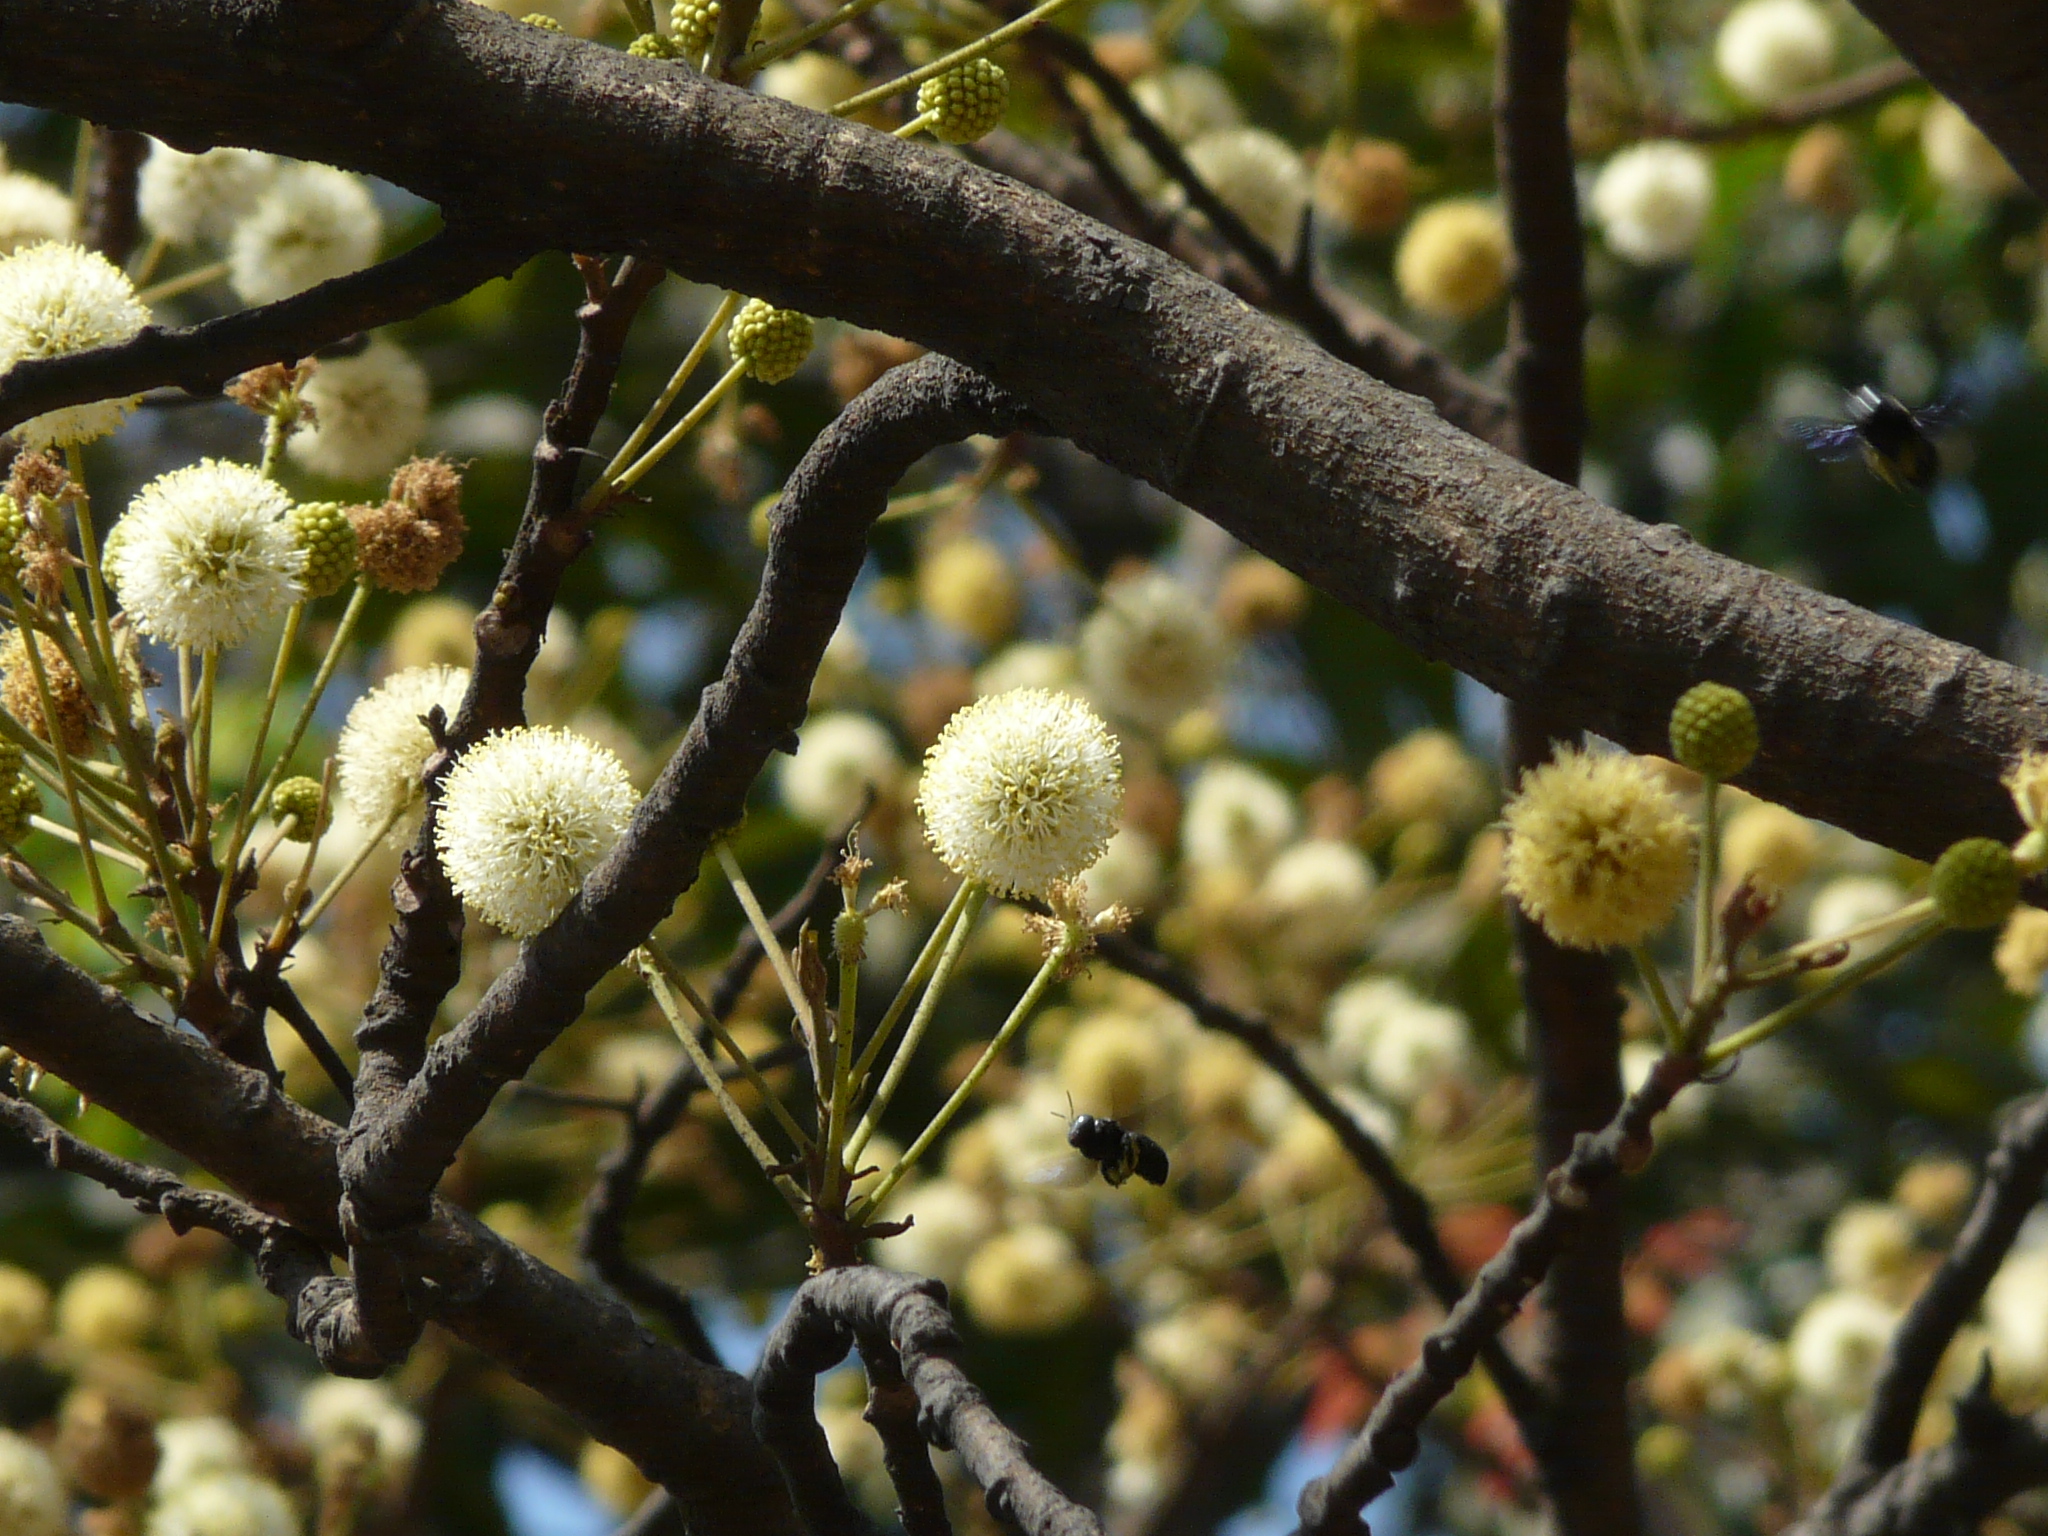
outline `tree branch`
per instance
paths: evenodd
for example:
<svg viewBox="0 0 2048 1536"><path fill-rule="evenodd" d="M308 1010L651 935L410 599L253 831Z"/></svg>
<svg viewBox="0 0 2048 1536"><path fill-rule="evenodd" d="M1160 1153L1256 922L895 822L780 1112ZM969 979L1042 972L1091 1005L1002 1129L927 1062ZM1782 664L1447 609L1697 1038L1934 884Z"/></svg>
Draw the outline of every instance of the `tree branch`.
<svg viewBox="0 0 2048 1536"><path fill-rule="evenodd" d="M1741 117L1711 121L1671 117L1650 119L1645 125L1646 134L1705 143L1739 142L1776 133L1787 133L1873 104L1920 80L1917 72L1907 60L1893 58L1812 89L1779 104Z"/></svg>
<svg viewBox="0 0 2048 1536"><path fill-rule="evenodd" d="M956 1362L961 1346L945 1304L945 1288L937 1282L866 1266L830 1270L802 1285L768 1343L757 1376L757 1393L802 1398L808 1416L811 1379L843 1358L856 1339L872 1336L892 1346L919 1405L919 1425L932 1445L956 1451L984 1493L995 1521L1033 1536L1102 1536L1102 1526L1092 1513L1068 1499L1030 1463L1024 1442L1003 1424Z"/></svg>
<svg viewBox="0 0 2048 1536"><path fill-rule="evenodd" d="M419 7L368 68L323 41L354 9L337 0L259 7L255 0L0 0L0 95L162 134L190 148L231 141L378 173L442 203L446 217L506 218L527 244L644 251L687 275L906 337L981 371L1057 433L1125 472L1153 482L1427 654L1512 697L1545 697L1560 717L1638 750L1660 750L1670 701L1705 674L1744 689L1757 707L1768 749L1742 786L1906 852L1929 857L1962 835L2017 836L2018 822L1997 779L2009 759L2048 725L2048 681L1697 548L1677 529L1644 529L1450 429L1423 403L1375 384L1164 256L955 157L458 4ZM2020 78L2048 48L2048 0L1960 13L1930 0L1885 0L1885 11L1923 5L1977 47L1995 33Z"/></svg>
<svg viewBox="0 0 2048 1536"><path fill-rule="evenodd" d="M1375 1406L1363 1430L1342 1453L1331 1473L1310 1483L1298 1502L1301 1536L1363 1536L1362 1508L1393 1485L1394 1474L1411 1464L1420 1450L1420 1431L1429 1414L1470 1370L1483 1346L1512 1319L1568 1241L1576 1237L1591 1201L1625 1173L1641 1167L1652 1154L1651 1125L1677 1092L1699 1077L1699 1059L1667 1054L1600 1133L1582 1135L1566 1160L1549 1173L1534 1209L1513 1228L1504 1246L1485 1266L1448 1318L1424 1340L1418 1359L1390 1384Z"/></svg>

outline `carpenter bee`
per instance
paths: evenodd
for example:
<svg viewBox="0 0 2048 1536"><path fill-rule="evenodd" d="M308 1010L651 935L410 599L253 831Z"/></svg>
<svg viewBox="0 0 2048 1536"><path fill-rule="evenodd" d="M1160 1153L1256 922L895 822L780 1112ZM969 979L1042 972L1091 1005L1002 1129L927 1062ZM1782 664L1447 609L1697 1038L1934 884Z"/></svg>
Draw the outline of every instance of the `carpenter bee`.
<svg viewBox="0 0 2048 1536"><path fill-rule="evenodd" d="M1128 1129L1115 1120L1084 1114L1074 1114L1069 1122L1067 1144L1098 1165L1105 1181L1112 1187L1120 1187L1134 1175L1156 1186L1165 1184L1169 1173L1169 1159L1163 1147L1151 1137Z"/></svg>
<svg viewBox="0 0 2048 1536"><path fill-rule="evenodd" d="M1873 472L1897 490L1927 490L1940 472L1940 454L1929 432L1956 414L1953 398L1919 411L1910 409L1894 397L1865 384L1848 395L1847 406L1850 419L1846 423L1805 417L1786 423L1786 433L1821 459L1838 460L1860 451Z"/></svg>

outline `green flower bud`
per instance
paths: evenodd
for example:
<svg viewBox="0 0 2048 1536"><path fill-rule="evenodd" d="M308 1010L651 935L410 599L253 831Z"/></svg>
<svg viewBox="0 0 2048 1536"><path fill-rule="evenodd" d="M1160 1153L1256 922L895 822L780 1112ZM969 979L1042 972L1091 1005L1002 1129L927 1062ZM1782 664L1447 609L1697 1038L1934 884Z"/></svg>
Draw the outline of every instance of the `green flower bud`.
<svg viewBox="0 0 2048 1536"><path fill-rule="evenodd" d="M1955 842L1936 860L1929 883L1929 893L1938 915L1952 927L1971 929L1995 927L2003 922L2017 903L2022 878L2010 848L1990 838L1976 837Z"/></svg>
<svg viewBox="0 0 2048 1536"><path fill-rule="evenodd" d="M0 574L11 580L18 580L23 566L20 542L29 529L26 517L18 501L4 492L0 492Z"/></svg>
<svg viewBox="0 0 2048 1536"><path fill-rule="evenodd" d="M937 120L929 126L936 137L947 143L970 143L982 137L1001 124L1009 101L1009 84L1006 71L985 56L972 60L922 84L916 100L919 116L936 112Z"/></svg>
<svg viewBox="0 0 2048 1536"><path fill-rule="evenodd" d="M858 965L865 959L865 940L868 926L866 916L857 910L847 909L838 913L834 920L834 953L842 963Z"/></svg>
<svg viewBox="0 0 2048 1536"><path fill-rule="evenodd" d="M792 310L779 309L759 299L750 299L736 314L727 337L733 361L746 364L749 374L767 384L781 383L797 373L812 348L814 329L811 317Z"/></svg>
<svg viewBox="0 0 2048 1536"><path fill-rule="evenodd" d="M0 788L0 843L10 847L18 845L28 834L32 817L40 813L43 805L40 789L34 779L18 769Z"/></svg>
<svg viewBox="0 0 2048 1536"><path fill-rule="evenodd" d="M635 37L626 50L635 57L659 60L672 60L682 56L682 51L670 40L656 33L647 33Z"/></svg>
<svg viewBox="0 0 2048 1536"><path fill-rule="evenodd" d="M533 13L520 18L524 24L552 32L561 33L565 30L559 21L543 13Z"/></svg>
<svg viewBox="0 0 2048 1536"><path fill-rule="evenodd" d="M295 776L278 783L270 798L271 814L284 830L285 840L301 843L310 842L316 831L324 831L328 822L320 817L322 789L320 782L305 776Z"/></svg>
<svg viewBox="0 0 2048 1536"><path fill-rule="evenodd" d="M334 595L354 577L358 564L358 536L342 505L329 502L306 502L293 505L286 518L295 542L307 555L300 578L309 598L318 599Z"/></svg>
<svg viewBox="0 0 2048 1536"><path fill-rule="evenodd" d="M720 0L676 0L670 14L672 40L683 56L694 60L701 57L710 44L721 12Z"/></svg>
<svg viewBox="0 0 2048 1536"><path fill-rule="evenodd" d="M1749 766L1759 749L1759 729L1752 706L1741 692L1725 685L1705 681L1689 689L1673 707L1669 730L1674 757L1682 765L1715 781L1731 779Z"/></svg>
<svg viewBox="0 0 2048 1536"><path fill-rule="evenodd" d="M23 770L24 765L24 752L20 745L10 738L0 736L0 782L4 782Z"/></svg>

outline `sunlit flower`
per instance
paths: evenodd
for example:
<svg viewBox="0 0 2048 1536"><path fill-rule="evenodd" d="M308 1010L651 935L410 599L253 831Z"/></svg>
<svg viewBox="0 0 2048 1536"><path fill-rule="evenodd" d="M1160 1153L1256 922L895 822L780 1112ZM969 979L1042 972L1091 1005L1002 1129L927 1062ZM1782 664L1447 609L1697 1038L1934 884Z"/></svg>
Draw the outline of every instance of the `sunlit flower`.
<svg viewBox="0 0 2048 1536"><path fill-rule="evenodd" d="M1944 187L1967 198L1989 199L2019 190L2023 183L1997 147L1957 106L1943 98L1930 105L1921 125L1921 150L1931 176Z"/></svg>
<svg viewBox="0 0 2048 1536"><path fill-rule="evenodd" d="M1470 320L1491 307L1505 292L1510 270L1511 252L1505 222L1497 206L1481 199L1463 198L1437 202L1417 215L1404 234L1395 254L1394 278L1404 300L1419 313L1445 321Z"/></svg>
<svg viewBox="0 0 2048 1536"><path fill-rule="evenodd" d="M1333 1063L1395 1103L1411 1103L1436 1082L1470 1066L1472 1050L1470 1026L1459 1010L1427 1001L1397 977L1369 976L1348 984L1332 996L1325 1012L1324 1029Z"/></svg>
<svg viewBox="0 0 2048 1536"><path fill-rule="evenodd" d="M1131 1014L1111 1011L1091 1014L1073 1027L1062 1047L1057 1070L1058 1083L1084 1112L1110 1118L1124 1118L1137 1114L1170 1090L1173 1059L1170 1046L1157 1023Z"/></svg>
<svg viewBox="0 0 2048 1536"><path fill-rule="evenodd" d="M934 850L950 868L1000 894L1044 895L1054 883L1080 874L1100 857L1117 825L1122 796L1121 759L1116 740L1086 703L1068 694L1022 688L978 700L954 714L926 757L917 802Z"/></svg>
<svg viewBox="0 0 2048 1536"><path fill-rule="evenodd" d="M351 1453L366 1442L371 1456L361 1475L367 1487L386 1489L398 1488L408 1476L421 1444L422 1427L418 1418L397 1400L388 1386L378 1382L329 1377L313 1383L299 1404L299 1425L318 1459Z"/></svg>
<svg viewBox="0 0 2048 1536"><path fill-rule="evenodd" d="M1812 0L1745 0L1728 14L1717 36L1714 53L1716 68L1737 93L1758 106L1773 107L1826 79L1834 64L1836 37L1833 22Z"/></svg>
<svg viewBox="0 0 2048 1536"><path fill-rule="evenodd" d="M1824 1239L1823 1256L1829 1278L1839 1287L1868 1293L1888 1301L1900 1301L1913 1278L1912 1269L1917 1247L1912 1222L1907 1213L1895 1205L1871 1201L1851 1202L1834 1216Z"/></svg>
<svg viewBox="0 0 2048 1536"><path fill-rule="evenodd" d="M830 712L813 717L799 730L797 751L778 765L777 788L792 813L813 828L837 835L860 811L870 790L885 794L901 776L904 767L889 732L871 717L853 712Z"/></svg>
<svg viewBox="0 0 2048 1536"><path fill-rule="evenodd" d="M62 1288L56 1300L56 1327L59 1337L74 1348L91 1353L127 1351L138 1348L155 1328L160 1310L156 1292L130 1271L109 1265L93 1265L75 1272Z"/></svg>
<svg viewBox="0 0 2048 1536"><path fill-rule="evenodd" d="M1836 1290L1825 1293L1808 1305L1793 1328L1787 1347L1792 1380L1799 1389L1831 1408L1855 1408L1867 1400L1900 1317L1894 1309L1860 1291Z"/></svg>
<svg viewBox="0 0 2048 1536"><path fill-rule="evenodd" d="M1161 573L1150 572L1109 585L1098 608L1081 628L1078 643L1081 676L1091 696L1110 716L1161 727L1205 701L1219 685L1228 651L1220 624L1184 585Z"/></svg>
<svg viewBox="0 0 2048 1536"><path fill-rule="evenodd" d="M1614 155L1602 169L1590 196L1591 207L1609 246L1627 260L1645 266L1681 260L1692 252L1704 230L1714 202L1713 165L1699 148L1678 141L1662 140L1637 144Z"/></svg>
<svg viewBox="0 0 2048 1536"><path fill-rule="evenodd" d="M203 239L226 240L236 224L278 177L282 164L268 154L227 146L192 155L154 141L137 178L138 210L145 229L155 237L177 246Z"/></svg>
<svg viewBox="0 0 2048 1536"><path fill-rule="evenodd" d="M1022 606L1022 593L1010 562L997 547L985 539L967 536L950 539L925 553L916 572L919 603L927 613L986 647L997 644L1012 630Z"/></svg>
<svg viewBox="0 0 2048 1536"><path fill-rule="evenodd" d="M829 112L838 102L858 94L867 83L857 71L835 56L815 50L807 50L792 57L772 63L759 72L757 87L761 94L789 101L817 112Z"/></svg>
<svg viewBox="0 0 2048 1536"><path fill-rule="evenodd" d="M1258 901L1278 950L1316 963L1338 958L1360 945L1367 936L1377 875L1363 853L1350 843L1328 838L1310 838L1286 850L1274 860L1258 890Z"/></svg>
<svg viewBox="0 0 2048 1536"><path fill-rule="evenodd" d="M1131 93L1148 114L1174 140L1185 145L1206 134L1237 128L1243 119L1226 83L1214 72L1195 64L1173 65L1132 81Z"/></svg>
<svg viewBox="0 0 2048 1536"><path fill-rule="evenodd" d="M64 1536L69 1529L69 1499L48 1455L34 1441L0 1428L0 1529L12 1536Z"/></svg>
<svg viewBox="0 0 2048 1536"><path fill-rule="evenodd" d="M1691 882L1695 835L1672 794L1639 758L1568 750L1527 774L1504 816L1510 837L1505 864L1505 888L1556 942L1581 949L1634 944L1662 927L1673 914Z"/></svg>
<svg viewBox="0 0 2048 1536"><path fill-rule="evenodd" d="M31 1351L48 1336L51 1301L48 1289L37 1276L17 1266L0 1263L0 1361L15 1359Z"/></svg>
<svg viewBox="0 0 2048 1536"><path fill-rule="evenodd" d="M70 244L44 243L24 247L0 259L0 375L22 362L57 357L128 340L150 321L149 311L138 300L128 277L102 255ZM79 445L106 436L118 428L136 401L133 396L58 409L29 419L13 430L23 444L33 449Z"/></svg>
<svg viewBox="0 0 2048 1536"><path fill-rule="evenodd" d="M1721 848L1722 868L1732 878L1750 877L1760 886L1781 894L1800 883L1813 869L1820 852L1819 834L1814 825L1793 811L1761 801L1743 809L1728 821Z"/></svg>
<svg viewBox="0 0 2048 1536"><path fill-rule="evenodd" d="M471 678L467 669L430 665L398 672L358 699L349 712L335 747L340 793L368 827L375 828L422 797L421 772L435 745L422 718L437 704L452 722Z"/></svg>
<svg viewBox="0 0 2048 1536"><path fill-rule="evenodd" d="M13 172L0 172L0 257L37 243L70 241L74 236L75 222L72 200L58 187L35 176Z"/></svg>
<svg viewBox="0 0 2048 1536"><path fill-rule="evenodd" d="M1182 857L1191 865L1203 870L1239 870L1258 875L1295 836L1299 821L1294 802L1281 785L1263 773L1242 763L1226 761L1207 765L1190 788L1181 822Z"/></svg>
<svg viewBox="0 0 2048 1536"><path fill-rule="evenodd" d="M286 448L292 458L314 472L341 480L374 479L385 475L418 446L424 431L431 393L425 370L400 346L379 336L358 355L322 361L300 396L312 410L314 425L293 434Z"/></svg>
<svg viewBox="0 0 2048 1536"><path fill-rule="evenodd" d="M614 753L575 733L551 727L522 727L495 734L465 752L445 778L436 826L437 841L450 882L468 906L506 932L522 939L540 931L568 904L588 874L619 839L639 800L628 773Z"/></svg>
<svg viewBox="0 0 2048 1536"><path fill-rule="evenodd" d="M1191 168L1269 249L1285 261L1292 260L1300 235L1302 218L1313 193L1311 178L1298 153L1285 141L1262 129L1245 127L1214 130L1191 141L1184 152Z"/></svg>
<svg viewBox="0 0 2048 1536"><path fill-rule="evenodd" d="M1176 1389L1185 1400L1201 1403L1220 1396L1237 1380L1243 1363L1260 1341L1261 1332L1241 1304L1226 1298L1214 1298L1176 1309L1171 1315L1140 1330L1134 1341L1136 1353L1146 1366Z"/></svg>
<svg viewBox="0 0 2048 1536"><path fill-rule="evenodd" d="M1482 819L1493 802L1493 790L1487 773L1451 732L1433 728L1414 731L1378 755L1367 770L1364 783L1374 809L1399 825L1427 821L1447 827L1461 827Z"/></svg>
<svg viewBox="0 0 2048 1536"><path fill-rule="evenodd" d="M1808 940L1828 939L1890 915L1905 905L1909 896L1894 880L1878 875L1844 875L1821 887L1808 908L1807 935ZM1852 955L1869 952L1882 939L1866 939L1852 946Z"/></svg>
<svg viewBox="0 0 2048 1536"><path fill-rule="evenodd" d="M292 164L281 171L234 227L228 243L229 279L237 295L249 303L270 303L365 267L376 258L383 239L382 220L366 183L355 174L319 164Z"/></svg>
<svg viewBox="0 0 2048 1536"><path fill-rule="evenodd" d="M1995 1378L2003 1385L2032 1392L2048 1388L2048 1248L2035 1247L2011 1257L1991 1281L1983 1300L1983 1314L1991 1339Z"/></svg>
<svg viewBox="0 0 2048 1536"><path fill-rule="evenodd" d="M285 519L291 503L284 491L257 471L235 463L208 459L158 477L140 490L129 505L108 574L126 610L143 632L164 643L204 651L230 648L247 639L257 627L305 595L299 578L306 558Z"/></svg>
<svg viewBox="0 0 2048 1536"><path fill-rule="evenodd" d="M161 1501L188 1484L224 1474L251 1472L255 1464L248 1441L230 1420L215 1416L168 1418L157 1425L159 1458L152 1484L153 1495Z"/></svg>
<svg viewBox="0 0 2048 1536"><path fill-rule="evenodd" d="M1994 963L2009 990L2020 997L2031 997L2040 991L2044 975L2048 975L2048 912L2021 904L2010 914L1994 951Z"/></svg>
<svg viewBox="0 0 2048 1536"><path fill-rule="evenodd" d="M145 1536L299 1536L299 1522L289 1497L275 1484L243 1473L223 1473L187 1482L154 1506L145 1529Z"/></svg>
<svg viewBox="0 0 2048 1536"><path fill-rule="evenodd" d="M969 1314L980 1327L993 1334L1035 1335L1056 1332L1078 1319L1094 1296L1095 1277L1065 1232L1044 1224L1024 1224L1001 1231L982 1244L965 1266L959 1292Z"/></svg>
<svg viewBox="0 0 2048 1536"><path fill-rule="evenodd" d="M892 1269L937 1279L950 1286L957 1286L970 1257L997 1227L996 1214L982 1195L953 1180L942 1178L921 1182L894 1197L889 1206L892 1217L911 1216L914 1223L907 1231L878 1244L873 1250L876 1261Z"/></svg>

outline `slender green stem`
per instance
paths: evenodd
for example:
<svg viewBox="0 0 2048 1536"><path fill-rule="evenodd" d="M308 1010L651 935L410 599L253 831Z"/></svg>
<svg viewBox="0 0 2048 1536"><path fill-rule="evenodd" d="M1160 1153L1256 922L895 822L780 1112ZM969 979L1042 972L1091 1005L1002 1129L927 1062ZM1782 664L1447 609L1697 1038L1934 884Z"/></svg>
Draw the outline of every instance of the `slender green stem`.
<svg viewBox="0 0 2048 1536"><path fill-rule="evenodd" d="M713 850L794 1010L806 1028L815 1030L817 1022L811 1015L810 1000L806 997L774 928L726 839L713 840Z"/></svg>
<svg viewBox="0 0 2048 1536"><path fill-rule="evenodd" d="M328 884L296 925L302 931L311 928L325 912L345 885L362 867L404 816L412 809L414 803L408 802L393 809L376 829L355 851L346 865Z"/></svg>
<svg viewBox="0 0 2048 1536"><path fill-rule="evenodd" d="M952 933L973 899L977 888L972 882L965 882L957 889L923 946L916 960L863 1050L852 1074L856 1091L871 1075L876 1060L904 1010L929 979Z"/></svg>
<svg viewBox="0 0 2048 1536"><path fill-rule="evenodd" d="M110 859L139 873L152 874L150 866L142 859L105 839L91 841L77 830L39 815L31 815L30 822L32 827L71 843L83 850L91 846L100 857Z"/></svg>
<svg viewBox="0 0 2048 1536"><path fill-rule="evenodd" d="M915 136L939 121L941 114L935 110L921 114L891 131L893 136L905 139Z"/></svg>
<svg viewBox="0 0 2048 1536"><path fill-rule="evenodd" d="M132 284L139 289L149 281L169 250L169 242L162 235L153 237L145 248L130 275Z"/></svg>
<svg viewBox="0 0 2048 1536"><path fill-rule="evenodd" d="M289 664L306 606L303 598L288 610L247 763L235 819L224 858L221 862L222 879L208 934L209 950L219 944L231 903L229 898L234 886L233 876L257 812L256 797L269 730L288 670Z"/></svg>
<svg viewBox="0 0 2048 1536"><path fill-rule="evenodd" d="M697 1039L695 1030L685 1018L667 987L663 964L646 948L635 951L631 963L639 970L658 1006L699 1075L746 1146L777 1189L800 1216L804 1212L804 1196L787 1174L778 1171L780 1164L725 1084L723 1076Z"/></svg>
<svg viewBox="0 0 2048 1536"><path fill-rule="evenodd" d="M656 949L644 945L643 952L665 981L684 997L705 1027L730 1056L744 1077L762 1098L767 1108L798 1148L808 1151L816 1144L773 1091L748 1054L734 1040L722 1022L680 970Z"/></svg>
<svg viewBox="0 0 2048 1536"><path fill-rule="evenodd" d="M1070 958L1082 937L1080 929L1069 925L993 1039L938 1112L871 1193L865 1197L858 1220L880 1209L892 1190L903 1180L976 1090L984 1077L1034 1010Z"/></svg>
<svg viewBox="0 0 2048 1536"><path fill-rule="evenodd" d="M94 841L90 834L72 756L63 739L63 726L56 709L36 630L22 633L23 654L28 663L66 799L78 833L81 855L96 904L96 915L102 928L113 924L117 918L106 891Z"/></svg>
<svg viewBox="0 0 2048 1536"><path fill-rule="evenodd" d="M742 301L738 293L728 292L704 326L663 390L583 498L580 509L587 512L596 508L614 490L615 478L632 461L649 439Z"/></svg>
<svg viewBox="0 0 2048 1536"><path fill-rule="evenodd" d="M664 436L612 480L610 490L620 493L629 490L648 473L734 389L747 373L748 364L736 361Z"/></svg>
<svg viewBox="0 0 2048 1536"><path fill-rule="evenodd" d="M80 771L74 781L80 793L80 801L92 821L100 829L102 843L124 849L130 854L140 858L147 850L146 846L137 836L133 821L118 808L107 805L89 776ZM26 760L29 767L42 782L62 795L64 791L61 775L53 763L37 758ZM74 768L84 766L74 762Z"/></svg>
<svg viewBox="0 0 2048 1536"><path fill-rule="evenodd" d="M831 109L832 115L843 117L922 84L1009 43L1072 4L1075 0L1042 0L1041 4L1004 26L969 44L904 75L840 102Z"/></svg>
<svg viewBox="0 0 2048 1536"><path fill-rule="evenodd" d="M341 658L366 606L370 589L367 579L359 579L304 700L260 790L251 800L252 805L265 803L288 769L290 761L302 740L323 695L338 668Z"/></svg>
<svg viewBox="0 0 2048 1536"><path fill-rule="evenodd" d="M1927 918L1900 934L1872 954L1837 971L1813 991L1748 1026L1708 1046L1701 1054L1705 1069L1710 1070L1811 1013L1891 964L1944 929L1945 925L1939 918Z"/></svg>
<svg viewBox="0 0 2048 1536"><path fill-rule="evenodd" d="M1931 898L1922 897L1880 917L1871 919L1834 934L1809 939L1793 945L1744 972L1741 980L1750 981L1759 977L1774 977L1788 969L1797 969L1813 956L1837 945L1850 944L1888 932L1894 928L1925 918L1935 911Z"/></svg>
<svg viewBox="0 0 2048 1536"><path fill-rule="evenodd" d="M882 0L849 0L825 16L752 51L733 65L730 74L735 83L742 83L767 65L798 51L825 34L875 8Z"/></svg>
<svg viewBox="0 0 2048 1536"><path fill-rule="evenodd" d="M845 1151L848 1165L856 1165L899 1086L936 1010L936 1005L960 957L988 894L985 886L970 881L972 892L941 952L930 981L909 1026Z"/></svg>
<svg viewBox="0 0 2048 1536"><path fill-rule="evenodd" d="M845 1168L843 1159L845 1135L850 1114L857 1021L859 961L840 957L839 1002L833 1035L833 1071L825 1134L827 1151L826 1194L835 1198L842 1188L850 1187L851 1170Z"/></svg>
<svg viewBox="0 0 2048 1536"><path fill-rule="evenodd" d="M1642 944L1636 944L1630 951L1662 1029L1668 1046L1674 1049L1680 1048L1682 1041L1679 1019L1654 958Z"/></svg>
<svg viewBox="0 0 2048 1536"><path fill-rule="evenodd" d="M284 417L274 410L266 419L261 461L258 470L265 478L275 480L283 455L291 434L290 425Z"/></svg>
<svg viewBox="0 0 2048 1536"><path fill-rule="evenodd" d="M204 286L228 275L230 265L225 259L193 268L140 290L137 294L138 301L146 305L154 305Z"/></svg>
<svg viewBox="0 0 2048 1536"><path fill-rule="evenodd" d="M1702 826L1697 871L1693 942L1691 995L1695 998L1703 995L1714 966L1716 939L1715 914L1719 859L1719 838L1718 781L1707 776L1703 782Z"/></svg>
<svg viewBox="0 0 2048 1536"><path fill-rule="evenodd" d="M210 647L202 655L197 704L198 719L194 725L191 756L191 788L194 804L193 844L196 849L210 842L213 821L211 797L212 754L218 674L218 651Z"/></svg>

